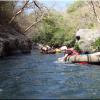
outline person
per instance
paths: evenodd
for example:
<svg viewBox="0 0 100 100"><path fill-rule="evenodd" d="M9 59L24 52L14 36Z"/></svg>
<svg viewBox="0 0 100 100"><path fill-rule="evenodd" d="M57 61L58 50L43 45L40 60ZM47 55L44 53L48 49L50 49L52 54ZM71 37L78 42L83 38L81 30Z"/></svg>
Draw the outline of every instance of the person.
<svg viewBox="0 0 100 100"><path fill-rule="evenodd" d="M61 51L66 51L67 50L67 46L63 46L61 47L60 48Z"/></svg>
<svg viewBox="0 0 100 100"><path fill-rule="evenodd" d="M51 50L51 47L47 45L46 46L47 50Z"/></svg>
<svg viewBox="0 0 100 100"><path fill-rule="evenodd" d="M71 49L67 49L64 54L65 56L64 57L64 61L70 60L68 58L74 55L79 55L79 53L75 50Z"/></svg>
<svg viewBox="0 0 100 100"><path fill-rule="evenodd" d="M80 53L79 53L75 50L70 50L72 49L68 50L67 48L67 52L66 52L64 57L64 61L69 61L69 58L74 55L80 55ZM86 62L78 62L78 64L89 64Z"/></svg>
<svg viewBox="0 0 100 100"><path fill-rule="evenodd" d="M45 53L49 50L45 47L42 47L41 49L43 54L44 53Z"/></svg>

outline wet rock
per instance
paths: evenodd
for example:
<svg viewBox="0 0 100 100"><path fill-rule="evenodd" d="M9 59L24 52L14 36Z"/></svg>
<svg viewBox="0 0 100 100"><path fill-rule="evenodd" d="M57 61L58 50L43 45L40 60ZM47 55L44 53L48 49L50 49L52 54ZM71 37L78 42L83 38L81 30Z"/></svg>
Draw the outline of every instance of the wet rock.
<svg viewBox="0 0 100 100"><path fill-rule="evenodd" d="M30 39L26 38L27 39L23 38L25 39L19 39L18 44L18 49L23 53L30 53L32 48L32 41Z"/></svg>
<svg viewBox="0 0 100 100"><path fill-rule="evenodd" d="M3 44L4 43L0 42L0 56L3 56L4 55Z"/></svg>

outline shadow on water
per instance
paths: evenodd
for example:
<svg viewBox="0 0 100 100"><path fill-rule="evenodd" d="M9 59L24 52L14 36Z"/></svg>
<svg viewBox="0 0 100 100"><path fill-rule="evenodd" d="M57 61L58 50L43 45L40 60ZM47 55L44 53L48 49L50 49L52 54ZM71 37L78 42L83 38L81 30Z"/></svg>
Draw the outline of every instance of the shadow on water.
<svg viewBox="0 0 100 100"><path fill-rule="evenodd" d="M92 65L94 66L88 65L84 65L59 63L55 63L56 59L62 56L62 54L50 55L43 55L41 54L37 51L33 51L31 55L30 54L26 55L18 55L5 58L1 60L0 61L0 98L13 99L11 98L22 99L22 98L29 99L71 99L76 98L78 99L85 98L83 99L87 98L91 99L96 98L100 98L100 67L98 66Z"/></svg>

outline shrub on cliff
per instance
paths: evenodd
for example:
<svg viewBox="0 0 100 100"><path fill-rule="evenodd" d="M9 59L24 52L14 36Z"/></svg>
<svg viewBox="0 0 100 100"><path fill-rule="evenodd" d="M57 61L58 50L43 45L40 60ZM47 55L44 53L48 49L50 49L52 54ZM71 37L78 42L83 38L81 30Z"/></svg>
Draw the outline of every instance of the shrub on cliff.
<svg viewBox="0 0 100 100"><path fill-rule="evenodd" d="M100 51L100 38L98 38L92 45L93 47L96 51Z"/></svg>
<svg viewBox="0 0 100 100"><path fill-rule="evenodd" d="M19 25L20 22L19 22L15 19L10 25L9 22L14 15L16 10L17 10L16 5L17 5L17 1L0 1L0 24L2 24L7 25L12 27L18 32L22 33L22 29ZM15 10L15 8L16 8L16 9Z"/></svg>
<svg viewBox="0 0 100 100"><path fill-rule="evenodd" d="M5 21L7 23L12 17L14 14L13 10L14 12L15 3L17 2L13 1L0 1L0 22L4 23Z"/></svg>

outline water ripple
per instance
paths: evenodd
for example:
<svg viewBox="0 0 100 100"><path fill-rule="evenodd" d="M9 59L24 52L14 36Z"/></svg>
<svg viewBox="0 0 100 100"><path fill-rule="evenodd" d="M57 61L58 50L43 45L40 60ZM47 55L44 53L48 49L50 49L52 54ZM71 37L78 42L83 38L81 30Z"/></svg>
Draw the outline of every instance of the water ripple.
<svg viewBox="0 0 100 100"><path fill-rule="evenodd" d="M91 65L87 65L71 64L61 63L57 62L57 58L62 57L62 54L50 55L43 55L41 54L37 51L33 51L31 55L18 55L5 58L0 61L0 98L11 99L15 98L20 99L76 99L89 99L96 98L94 99L100 98L100 68L99 66Z"/></svg>

